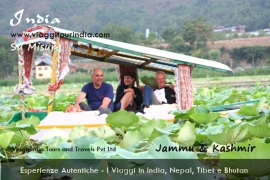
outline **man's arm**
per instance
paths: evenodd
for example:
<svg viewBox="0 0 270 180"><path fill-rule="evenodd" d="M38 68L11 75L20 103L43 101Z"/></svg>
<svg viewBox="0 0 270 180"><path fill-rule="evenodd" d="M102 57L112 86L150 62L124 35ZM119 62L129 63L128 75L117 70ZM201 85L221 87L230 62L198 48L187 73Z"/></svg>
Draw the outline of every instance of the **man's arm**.
<svg viewBox="0 0 270 180"><path fill-rule="evenodd" d="M79 103L80 103L85 99L86 95L86 93L82 92L77 96L77 97L75 101L74 107L77 107L75 108L80 109Z"/></svg>
<svg viewBox="0 0 270 180"><path fill-rule="evenodd" d="M108 108L108 107L110 103L113 99L114 98L113 89L112 85L109 85L107 88L107 90L104 98L103 99L102 103L100 107L104 108Z"/></svg>
<svg viewBox="0 0 270 180"><path fill-rule="evenodd" d="M103 108L108 108L109 105L111 101L111 99L107 97L104 97L104 98L100 107Z"/></svg>

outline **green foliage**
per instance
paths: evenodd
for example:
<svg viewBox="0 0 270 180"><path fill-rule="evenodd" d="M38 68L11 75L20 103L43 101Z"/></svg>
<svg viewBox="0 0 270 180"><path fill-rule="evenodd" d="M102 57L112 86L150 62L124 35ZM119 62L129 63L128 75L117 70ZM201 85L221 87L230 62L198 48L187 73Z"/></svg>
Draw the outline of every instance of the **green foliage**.
<svg viewBox="0 0 270 180"><path fill-rule="evenodd" d="M13 43L11 39L3 36L0 36L0 77L2 77L4 78L9 76L14 70L17 66L17 51L11 51L11 44Z"/></svg>
<svg viewBox="0 0 270 180"><path fill-rule="evenodd" d="M15 132L16 131L21 131L23 130L27 132L28 134L33 135L37 133L38 132L36 128L34 127L40 123L40 122L39 118L38 118L34 116L29 117L31 118L27 118L22 121L14 122L10 124L6 127L6 130L10 130Z"/></svg>
<svg viewBox="0 0 270 180"><path fill-rule="evenodd" d="M161 34L162 38L166 41L164 42L171 43L174 38L178 35L177 29L173 28L166 28Z"/></svg>
<svg viewBox="0 0 270 180"><path fill-rule="evenodd" d="M125 135L123 139L119 144L120 147L122 148L126 148L130 147L144 139L144 137L141 133L140 131L128 131Z"/></svg>
<svg viewBox="0 0 270 180"><path fill-rule="evenodd" d="M212 26L208 26L202 18L198 18L198 19L187 21L184 24L182 29L182 33L183 39L187 42L192 46L194 46L195 42L197 43L197 48L205 48L208 40L212 36L213 30Z"/></svg>
<svg viewBox="0 0 270 180"><path fill-rule="evenodd" d="M155 77L153 77L143 76L141 79L142 83L145 83L143 84L148 85L154 88L158 87L157 86L157 83L155 79Z"/></svg>
<svg viewBox="0 0 270 180"><path fill-rule="evenodd" d="M150 121L144 124L143 125L141 129L142 130L142 134L146 137L150 137L151 134L155 128L159 129L161 130L166 128L167 126L166 121L164 120L159 120L157 121Z"/></svg>
<svg viewBox="0 0 270 180"><path fill-rule="evenodd" d="M249 125L249 130L251 134L255 137L262 138L266 137L270 137L270 126L268 124L264 123L263 124L255 125Z"/></svg>
<svg viewBox="0 0 270 180"><path fill-rule="evenodd" d="M241 38L246 38L250 37L249 34L245 33L244 32L241 36Z"/></svg>
<svg viewBox="0 0 270 180"><path fill-rule="evenodd" d="M201 113L193 114L189 116L195 121L201 124L212 122L214 120L216 120L219 116L220 118L220 113L215 113L214 112L207 114Z"/></svg>
<svg viewBox="0 0 270 180"><path fill-rule="evenodd" d="M188 42L191 46L194 46L194 44L196 40L196 25L195 23L197 22L191 21L186 21L184 24L183 28L182 29L182 33L183 39L186 41L184 42Z"/></svg>
<svg viewBox="0 0 270 180"><path fill-rule="evenodd" d="M37 117L33 117L13 123L0 130L0 152L1 162L5 165L4 159L12 158L20 160L7 167L17 171L19 166L27 168L59 168L66 167L79 168L80 164L74 163L72 164L67 161L61 163L61 159L106 159L113 164L113 167L138 168L146 165L149 159L195 159L217 161L219 168L227 167L248 169L247 174L241 174L233 173L234 176L246 178L252 176L256 178L269 174L269 153L270 149L269 138L269 132L270 128L269 123L270 109L261 107L268 100L263 95L270 94L270 88L257 83L255 87L245 89L211 88L205 88L199 89L195 95L195 101L202 103L188 110L177 110L173 112L178 121L174 123L168 122L165 120L147 119L130 112L123 111L123 110L109 114L106 120L110 127L106 126L102 126L91 131L83 126L78 126L74 128L66 135L61 134L60 130L55 128L50 131L48 135L44 134L42 141L29 140L30 134L36 134L38 131L29 131L29 128L34 128L40 123ZM251 100L254 94L257 96L262 96L261 100L248 107L243 104L238 113L228 112L228 117L219 117L220 113L213 113L208 107L214 104L213 100L217 103L225 103L233 96L246 96L247 100ZM111 164L104 161L95 164L98 169L106 168ZM231 146L243 148L255 147L252 152L248 151L230 149ZM114 159L133 159L124 164L113 163ZM27 152L17 151L17 148L25 149L30 148L40 149ZM189 161L188 167L199 167L194 161ZM164 161L163 167L176 167L166 161ZM179 174L170 173L170 179L174 179ZM146 159L143 163L138 164L137 159ZM209 168L213 165L205 164L205 168ZM250 163L242 163L246 160L251 160ZM188 164L181 163L183 168ZM200 149L205 146L205 150ZM54 149L58 149L54 151L48 149ZM159 166L151 163L155 167ZM228 173L227 177L232 177ZM60 96L62 99L66 96Z"/></svg>
<svg viewBox="0 0 270 180"><path fill-rule="evenodd" d="M129 27L125 26L120 26L112 23L108 23L101 31L103 33L109 33L110 35L109 39L115 40L128 43L132 43L134 40L133 33L133 29Z"/></svg>
<svg viewBox="0 0 270 180"><path fill-rule="evenodd" d="M233 169L236 168L243 169L247 169L250 176L259 177L264 176L269 174L270 163L269 162L270 156L268 152L270 149L270 144L268 144L264 143L261 139L256 138L252 140L247 142L243 142L236 145L234 146L238 149L240 147L247 147L251 145L256 148L251 152L252 151L242 152L240 153L236 151L222 153L220 156L220 161L219 168L229 167ZM245 163L239 159L246 159ZM241 175L239 174L233 174L239 177L241 177Z"/></svg>
<svg viewBox="0 0 270 180"><path fill-rule="evenodd" d="M218 144L224 145L231 144L232 144L236 141L241 141L244 137L248 131L248 129L241 130L240 126L237 127L227 128L224 132L216 134L211 134L207 135L208 138L214 142Z"/></svg>
<svg viewBox="0 0 270 180"><path fill-rule="evenodd" d="M106 122L110 124L111 126L116 127L122 128L123 127L127 128L131 126L139 121L139 118L132 112L127 112L123 110L120 110L120 111L113 113L109 114L107 118L106 117Z"/></svg>
<svg viewBox="0 0 270 180"><path fill-rule="evenodd" d="M194 124L190 123L192 122L187 121L184 125L184 126L180 128L179 133L174 137L172 137L172 141L177 142L180 146L187 147L188 147L192 146L195 142L196 138L196 130Z"/></svg>
<svg viewBox="0 0 270 180"><path fill-rule="evenodd" d="M145 39L142 43L146 45L151 45L157 43L158 40L157 37L156 33L152 32L150 32L148 38Z"/></svg>
<svg viewBox="0 0 270 180"><path fill-rule="evenodd" d="M236 31L234 34L233 32L233 36L234 40L236 38L238 38L238 33Z"/></svg>
<svg viewBox="0 0 270 180"><path fill-rule="evenodd" d="M80 68L79 67L76 71L76 73L88 73L88 71L84 69Z"/></svg>
<svg viewBox="0 0 270 180"><path fill-rule="evenodd" d="M233 49L229 52L231 57L237 62L241 60L246 59L248 63L251 63L255 65L255 67L258 62L263 56L263 54L267 52L268 48L266 47L256 46L252 46L254 47L247 47L235 48Z"/></svg>
<svg viewBox="0 0 270 180"><path fill-rule="evenodd" d="M259 36L261 37L266 35L266 32L262 30L259 31Z"/></svg>
<svg viewBox="0 0 270 180"><path fill-rule="evenodd" d="M195 49L191 51L190 50L190 55L194 57L200 58L204 58L205 55L209 56L207 55L209 54L204 54L206 53L202 50L204 49ZM206 59L208 59L207 57Z"/></svg>
<svg viewBox="0 0 270 180"><path fill-rule="evenodd" d="M71 130L69 134L69 139L73 141L76 139L80 138L81 137L89 135L90 131L89 133L88 129L83 126L77 126Z"/></svg>
<svg viewBox="0 0 270 180"><path fill-rule="evenodd" d="M189 48L185 43L182 37L180 36L175 36L172 40L170 46L168 50L171 51L179 53L181 53L185 54L188 50Z"/></svg>
<svg viewBox="0 0 270 180"><path fill-rule="evenodd" d="M265 60L265 66L270 66L270 58L269 58Z"/></svg>
<svg viewBox="0 0 270 180"><path fill-rule="evenodd" d="M99 137L105 140L109 140L113 138L115 138L115 131L114 131L109 127L105 126L101 126L99 127L98 128L98 129L91 131L91 135L98 137Z"/></svg>
<svg viewBox="0 0 270 180"><path fill-rule="evenodd" d="M222 32L216 32L218 33L213 33L213 36L211 37L211 41L226 40L227 40L226 33Z"/></svg>
<svg viewBox="0 0 270 180"><path fill-rule="evenodd" d="M220 50L209 50L208 52L208 56L210 60L218 61L219 62L220 61L220 57L221 53Z"/></svg>
<svg viewBox="0 0 270 180"><path fill-rule="evenodd" d="M0 134L0 137L2 141L0 142L0 146L4 149L5 149L9 146L12 139L15 133L13 132L8 132Z"/></svg>

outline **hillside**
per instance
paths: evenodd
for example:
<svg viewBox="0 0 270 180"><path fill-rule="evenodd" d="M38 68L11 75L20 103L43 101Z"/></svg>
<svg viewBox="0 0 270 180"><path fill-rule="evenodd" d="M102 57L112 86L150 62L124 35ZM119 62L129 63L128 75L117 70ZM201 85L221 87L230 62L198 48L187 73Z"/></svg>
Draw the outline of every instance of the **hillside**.
<svg viewBox="0 0 270 180"><path fill-rule="evenodd" d="M135 33L144 33L147 28L154 32L156 31L159 33L166 28L170 27L177 28L180 34L183 23L188 20L194 19L198 17L203 17L209 25L220 25L231 26L239 24L246 25L246 30L249 31L266 28L270 22L270 1L262 0L212 0L157 0L153 1L139 0L117 0L113 1L107 0L81 0L80 2L73 0L46 1L18 0L2 0L0 3L0 34L10 35L11 32L20 32L25 29L34 25L26 22L25 18L36 18L38 14L44 18L48 15L49 23L55 18L61 20L59 24L52 25L81 32L83 31L92 32L99 32L104 26L110 22L118 25L131 27ZM10 26L10 20L14 18L14 14L24 8L21 22L15 26Z"/></svg>
<svg viewBox="0 0 270 180"><path fill-rule="evenodd" d="M243 38L237 38L230 40L224 40L212 42L208 42L207 44L207 48L210 49L219 49L223 47L224 47L227 49L239 48L241 47L260 46L264 47L266 46L270 46L270 36L264 36L266 37L261 37Z"/></svg>

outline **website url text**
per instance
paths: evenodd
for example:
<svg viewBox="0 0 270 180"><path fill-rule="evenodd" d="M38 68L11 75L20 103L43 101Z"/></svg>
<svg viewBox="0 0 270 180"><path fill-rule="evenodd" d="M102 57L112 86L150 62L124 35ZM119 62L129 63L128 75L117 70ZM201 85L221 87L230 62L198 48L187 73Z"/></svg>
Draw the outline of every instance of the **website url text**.
<svg viewBox="0 0 270 180"><path fill-rule="evenodd" d="M36 37L48 39L53 39L57 37L63 37L61 38L70 37L78 38L91 37L108 38L110 37L110 33L88 33L83 31L82 33L73 32L71 33L58 33L60 32L52 33L43 33L39 32L33 33L10 33L12 38L21 37L27 37L31 38L32 37Z"/></svg>

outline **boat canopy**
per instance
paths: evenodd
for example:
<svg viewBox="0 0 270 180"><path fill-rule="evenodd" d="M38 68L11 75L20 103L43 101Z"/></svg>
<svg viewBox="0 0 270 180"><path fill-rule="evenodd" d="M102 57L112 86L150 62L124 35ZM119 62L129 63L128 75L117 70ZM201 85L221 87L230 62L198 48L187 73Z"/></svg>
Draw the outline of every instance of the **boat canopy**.
<svg viewBox="0 0 270 180"><path fill-rule="evenodd" d="M176 101L178 109L190 109L193 105L193 100L191 78L191 73L194 67L207 69L225 73L233 73L233 71L226 65L219 62L193 57L177 53L121 42L111 40L102 38L90 37L86 37L86 33L81 33L46 25L36 25L22 32L22 36L16 38L15 43L18 48L19 81L14 90L21 95L21 101L24 102L23 95L31 94L35 92L32 82L33 67L32 66L33 53L35 49L44 50L48 49L52 50L52 59L53 57L51 83L48 89L50 93L48 112L52 110L54 94L63 82L65 75L69 72L70 54L95 60L110 63L119 64L119 80L122 81L124 72L134 70L137 74L137 68L145 69L155 71L161 70L168 74L173 74L175 83L174 90L176 94Z"/></svg>

